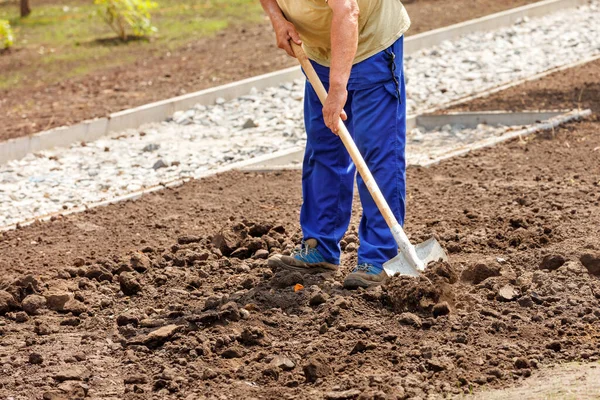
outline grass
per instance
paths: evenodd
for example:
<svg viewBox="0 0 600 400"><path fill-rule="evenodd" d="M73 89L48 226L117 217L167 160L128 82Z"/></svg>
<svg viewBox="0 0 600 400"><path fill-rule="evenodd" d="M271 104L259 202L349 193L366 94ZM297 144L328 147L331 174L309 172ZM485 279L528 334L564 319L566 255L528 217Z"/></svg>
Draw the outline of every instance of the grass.
<svg viewBox="0 0 600 400"><path fill-rule="evenodd" d="M157 0L159 7L152 12L152 23L159 30L154 36L146 40L136 40L123 43L113 40L116 34L94 13L96 9L92 0L44 0L32 2L32 14L22 20L19 16L19 7L16 1L0 2L0 19L9 19L15 34L15 44L12 51L0 55L0 89L8 89L27 84L58 82L66 77L82 76L90 72L119 64L126 65L135 61L135 57L131 57L132 52L141 56L174 50L200 38L214 34L232 24L258 22L263 15L257 0ZM10 57L22 59L27 62L14 62Z"/></svg>

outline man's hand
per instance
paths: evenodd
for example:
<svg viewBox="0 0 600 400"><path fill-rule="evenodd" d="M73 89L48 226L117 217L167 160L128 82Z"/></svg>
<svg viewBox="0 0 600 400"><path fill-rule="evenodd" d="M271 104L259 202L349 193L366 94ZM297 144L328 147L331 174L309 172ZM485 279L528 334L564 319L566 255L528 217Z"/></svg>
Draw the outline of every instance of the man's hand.
<svg viewBox="0 0 600 400"><path fill-rule="evenodd" d="M341 87L331 87L323 108L323 117L326 125L333 133L337 135L339 130L339 118L346 122L347 118L347 114L343 109L347 100L347 91L345 87L339 86Z"/></svg>
<svg viewBox="0 0 600 400"><path fill-rule="evenodd" d="M293 24L288 21L284 19L273 21L273 27L276 35L276 39L278 47L286 51L291 57L296 57L290 44L290 40L293 40L297 45L301 45L302 43L298 34Z"/></svg>

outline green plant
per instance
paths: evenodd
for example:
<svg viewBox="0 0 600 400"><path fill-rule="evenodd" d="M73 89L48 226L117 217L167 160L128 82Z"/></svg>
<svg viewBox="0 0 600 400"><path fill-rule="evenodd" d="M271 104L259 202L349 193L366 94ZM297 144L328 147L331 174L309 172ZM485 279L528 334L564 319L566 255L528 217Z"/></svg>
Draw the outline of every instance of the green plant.
<svg viewBox="0 0 600 400"><path fill-rule="evenodd" d="M98 13L102 18L117 34L121 40L127 40L127 27L131 28L134 36L146 36L156 31L156 29L151 23L151 17L150 12L159 6L156 2L149 0L95 0L94 2L98 7Z"/></svg>
<svg viewBox="0 0 600 400"><path fill-rule="evenodd" d="M0 48L8 49L12 46L14 41L14 37L12 29L8 20L4 20L0 19Z"/></svg>

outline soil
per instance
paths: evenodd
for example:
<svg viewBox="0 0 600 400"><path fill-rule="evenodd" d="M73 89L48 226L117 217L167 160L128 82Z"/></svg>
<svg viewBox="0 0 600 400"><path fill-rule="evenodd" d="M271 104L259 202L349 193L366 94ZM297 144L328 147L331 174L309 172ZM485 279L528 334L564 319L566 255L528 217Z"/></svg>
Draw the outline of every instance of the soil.
<svg viewBox="0 0 600 400"><path fill-rule="evenodd" d="M197 40L178 50L167 53L160 50L159 43L149 53L148 46L142 48L132 47L132 54L138 59L135 63L101 70L79 78L64 79L54 84L44 84L32 76L24 78L24 85L17 88L0 90L0 108L4 110L0 132L0 140L24 136L57 127L76 123L90 118L106 116L110 113L152 102L296 65L295 61L276 48L271 26L266 22L257 26L231 27L213 37ZM417 0L406 5L413 22L409 35L441 27L534 2L530 0L508 0L500 2L492 0ZM20 65L37 62L38 55L33 50L11 51L0 56L0 70L18 69Z"/></svg>
<svg viewBox="0 0 600 400"><path fill-rule="evenodd" d="M455 106L440 112L455 111L477 111L500 110L514 111L533 110L568 109L591 109L595 114L595 120L600 113L600 59L578 67L554 73L543 79L533 81L481 98L473 100L468 103Z"/></svg>
<svg viewBox="0 0 600 400"><path fill-rule="evenodd" d="M377 399L436 398L516 385L541 367L569 361L600 361L600 266L599 123L592 119L443 162L430 168L409 168L407 231L415 242L435 234L450 254L449 262L432 265L421 279L394 277L382 288L346 291L340 282L356 261L358 209L342 245L346 250L339 273L308 275L271 270L264 259L268 254L290 251L300 238L298 212L301 200L300 171L287 171L270 174L230 172L143 197L138 201L109 206L4 233L0 237L0 364L7 373L0 375L0 396L18 399L106 398L276 398ZM580 70L570 70L559 81L549 76L545 88L573 81Z"/></svg>

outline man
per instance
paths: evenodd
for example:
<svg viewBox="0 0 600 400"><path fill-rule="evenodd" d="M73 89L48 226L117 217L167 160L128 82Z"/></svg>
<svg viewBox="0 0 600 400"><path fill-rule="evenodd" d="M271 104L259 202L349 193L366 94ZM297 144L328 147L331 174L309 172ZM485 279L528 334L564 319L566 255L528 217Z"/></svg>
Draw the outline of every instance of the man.
<svg viewBox="0 0 600 400"><path fill-rule="evenodd" d="M348 227L351 216L355 172L355 168L341 140L335 135L340 117L344 120L359 149L397 219L403 225L405 210L405 167L406 114L403 66L403 35L410 25L409 18L400 0L261 0L261 4L269 17L276 34L278 46L294 57L289 40L302 45L328 91L326 103L323 107L310 83L306 83L304 108L307 142L302 175L303 202L300 219L304 239L300 249L295 251L291 256L277 255L270 258L269 263L285 269L311 273L336 270L340 262L340 242ZM357 182L363 213L359 228L358 264L343 282L346 288L367 287L383 283L387 277L382 264L397 255L397 244L360 176Z"/></svg>

